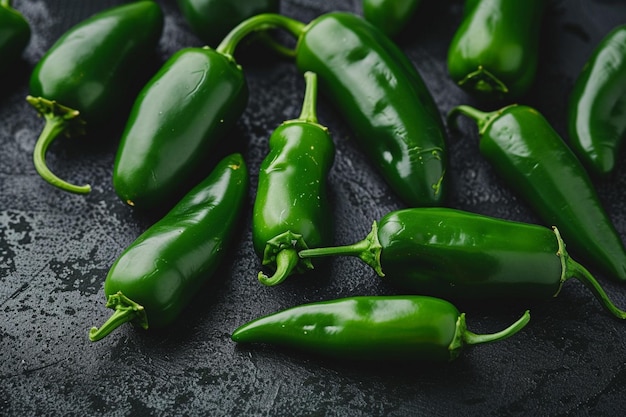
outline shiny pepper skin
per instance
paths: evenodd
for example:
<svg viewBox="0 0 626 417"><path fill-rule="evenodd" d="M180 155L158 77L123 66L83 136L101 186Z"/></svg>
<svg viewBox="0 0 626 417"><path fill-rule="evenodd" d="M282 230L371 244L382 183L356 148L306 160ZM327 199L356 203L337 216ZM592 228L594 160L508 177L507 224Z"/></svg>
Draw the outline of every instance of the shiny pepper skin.
<svg viewBox="0 0 626 417"><path fill-rule="evenodd" d="M472 95L485 100L493 100L517 98L527 92L534 81L538 62L540 28L545 8L545 0L467 0L463 19L454 35L448 50L447 64L450 76L458 85Z"/></svg>
<svg viewBox="0 0 626 417"><path fill-rule="evenodd" d="M450 121L455 122L454 117L462 114L469 117L477 123L479 132L479 150L494 168L497 173L538 215L546 226L557 226L573 253L588 264L614 279L626 282L626 250L622 240L605 210L592 181L581 162L544 117L536 109L521 105L511 105L492 112L483 112L469 106L458 106L450 112Z"/></svg>
<svg viewBox="0 0 626 417"><path fill-rule="evenodd" d="M248 19L229 32L223 42L243 38L248 34L273 27L283 29L298 39L295 49L276 48L281 52L294 58L301 72L313 72L318 75L322 92L330 98L350 126L364 151L394 192L407 204L413 206L441 206L447 193L446 168L448 162L445 129L436 103L416 69L404 53L381 31L361 17L350 13L333 12L321 15L307 24L282 15L262 14Z"/></svg>
<svg viewBox="0 0 626 417"><path fill-rule="evenodd" d="M291 348L319 355L349 360L374 361L420 361L447 362L457 358L465 346L502 340L515 334L529 322L530 318L528 311L516 322L500 332L493 334L477 335L466 329L465 314L461 314L455 306L445 300L424 296L361 296L311 303L294 307L256 319L237 328L230 337L237 343L264 343L286 348Z"/></svg>
<svg viewBox="0 0 626 417"><path fill-rule="evenodd" d="M620 319L626 319L626 313L615 306L590 272L583 266L570 257L558 230L537 225L510 221L448 208L410 208L391 212L374 222L370 234L360 241L346 246L306 249L298 253L303 258L313 258L330 256L357 256L372 268L390 285L413 293L455 299L550 299L558 295L564 282L573 277L585 284L611 314Z"/></svg>
<svg viewBox="0 0 626 417"><path fill-rule="evenodd" d="M389 37L393 38L406 26L413 16L421 3L421 0L363 0L362 3L364 18L378 28Z"/></svg>
<svg viewBox="0 0 626 417"><path fill-rule="evenodd" d="M204 42L208 45L214 47L221 41L226 34L238 24L246 19L258 14L265 13L278 13L279 10L280 0L176 0L179 8L194 33Z"/></svg>
<svg viewBox="0 0 626 417"><path fill-rule="evenodd" d="M198 48L181 49L170 57L137 96L121 138L114 164L113 175L113 186L120 199L129 205L141 209L150 209L174 200L206 160L207 156L234 125L244 110L248 99L248 90L242 69L233 59L210 47Z"/></svg>
<svg viewBox="0 0 626 417"><path fill-rule="evenodd" d="M437 107L429 91L414 66L395 44L373 26L360 17L347 13L336 12L323 15L309 23L299 36L296 52L296 64L301 71L312 71L318 74L325 93L330 97L353 130L360 144L389 185L405 203L414 206L438 206L444 203L447 186L446 176L447 156L445 130Z"/></svg>
<svg viewBox="0 0 626 417"><path fill-rule="evenodd" d="M612 172L618 163L619 150L626 135L626 24L615 28L601 40L576 80L569 100L568 123L568 130L572 147L587 168L596 175L604 176Z"/></svg>
<svg viewBox="0 0 626 417"><path fill-rule="evenodd" d="M33 156L35 167L40 175L48 182L66 191L77 193L88 193L91 189L89 185L77 186L60 179L49 170L45 161L46 149L62 132L69 135L83 133L85 125L89 129L95 129L120 117L124 119L139 87L135 88L138 78L145 77L146 63L155 52L163 29L163 14L157 2L147 0L134 2L104 10L82 21L63 34L46 53L33 69L29 82L30 96L26 98L47 121L37 142Z"/></svg>
<svg viewBox="0 0 626 417"><path fill-rule="evenodd" d="M108 307L114 310L113 315L99 328L91 328L90 339L94 341L100 340L123 323L130 322L145 329L163 327L172 323L209 280L223 258L239 224L244 201L247 196L249 181L248 170L241 154L232 154L222 159L210 174L187 194L162 218L151 226L126 248L113 264L106 277L104 289Z"/></svg>
<svg viewBox="0 0 626 417"><path fill-rule="evenodd" d="M262 259L263 265L268 266L276 272L270 277L262 273L258 275L260 282L266 285L275 285L281 282L295 270L303 272L314 267L311 263L298 257L297 251L308 247L329 244L332 238L332 212L327 193L327 177L334 161L335 147L327 128L318 123L315 106L317 101L317 76L309 71L305 74L306 90L300 117L283 123L272 133L269 142L270 151L261 164L253 212L252 236L255 250Z"/></svg>
<svg viewBox="0 0 626 417"><path fill-rule="evenodd" d="M0 74L4 74L14 67L16 62L20 57L30 40L31 36L31 29L29 23L20 12L11 7L11 0L0 0Z"/></svg>

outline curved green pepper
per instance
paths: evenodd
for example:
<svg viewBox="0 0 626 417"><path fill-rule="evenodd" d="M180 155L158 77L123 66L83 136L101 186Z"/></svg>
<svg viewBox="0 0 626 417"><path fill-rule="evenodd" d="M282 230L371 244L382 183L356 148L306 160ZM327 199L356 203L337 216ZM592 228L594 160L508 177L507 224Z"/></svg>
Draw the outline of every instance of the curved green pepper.
<svg viewBox="0 0 626 417"><path fill-rule="evenodd" d="M222 159L209 176L182 198L174 208L137 238L114 262L105 280L104 289L108 307L114 310L113 315L99 328L91 328L89 336L92 341L100 340L122 324L131 322L145 329L164 327L173 322L215 271L224 255L238 223L247 192L249 180L245 162L240 154L233 154Z"/></svg>
<svg viewBox="0 0 626 417"><path fill-rule="evenodd" d="M626 25L621 25L612 30L597 46L576 80L569 102L568 127L572 148L591 171L604 176L614 170L620 146L626 134Z"/></svg>
<svg viewBox="0 0 626 417"><path fill-rule="evenodd" d="M362 3L364 18L378 28L389 37L394 37L404 28L415 13L422 0L363 0Z"/></svg>
<svg viewBox="0 0 626 417"><path fill-rule="evenodd" d="M265 343L332 357L354 360L399 361L451 361L457 358L465 346L502 340L520 331L531 319L528 311L512 325L498 333L479 335L467 330L465 315L449 302L436 298L424 296L359 296L307 304L294 307L256 319L237 328L230 337L237 343Z"/></svg>
<svg viewBox="0 0 626 417"><path fill-rule="evenodd" d="M161 35L163 24L163 13L155 1L139 1L102 11L81 22L69 30L55 43L34 68L30 78L30 95L27 99L45 119L46 123L34 149L34 163L38 173L51 184L64 190L76 193L89 193L90 185L78 186L70 184L54 175L46 165L45 156L49 145L62 133L69 135L82 133L85 122L91 127L101 126L109 121L133 99L133 86L138 75L142 73L147 58L153 54Z"/></svg>
<svg viewBox="0 0 626 417"><path fill-rule="evenodd" d="M447 62L449 74L458 85L471 94L487 99L513 98L521 96L528 90L534 81L538 59L540 26L545 6L545 0L526 0L522 1L500 0L467 0L465 14L449 46Z"/></svg>
<svg viewBox="0 0 626 417"><path fill-rule="evenodd" d="M317 76L313 73L305 73L306 89L302 110L299 118L284 122L272 133L269 143L270 151L261 164L253 213L252 236L255 250L263 260L263 265L269 266L275 270L274 276L269 277L260 271L258 275L260 282L266 285L275 285L281 282L296 269L302 272L313 267L309 260L300 260L297 254L298 250L313 246L328 244L332 238L332 215L326 191L326 179L334 161L335 147L327 128L318 123L316 112L317 92Z"/></svg>
<svg viewBox="0 0 626 417"><path fill-rule="evenodd" d="M263 13L278 13L280 4L280 0L176 0L179 8L192 30L202 41L211 46L217 45L229 31L241 22L255 15Z"/></svg>
<svg viewBox="0 0 626 417"><path fill-rule="evenodd" d="M446 194L447 184L445 175L447 158L445 130L437 106L418 72L403 52L386 36L375 27L360 17L349 13L335 12L322 15L306 25L288 17L271 14L258 15L241 23L224 38L224 42L241 39L251 32L278 26L299 39L293 52L298 68L303 72L310 71L318 74L321 84L352 128L365 151L391 187L406 203L416 206L441 206Z"/></svg>
<svg viewBox="0 0 626 417"><path fill-rule="evenodd" d="M171 56L137 96L121 138L114 164L113 179L114 189L121 200L134 207L149 209L176 197L183 182L191 177L206 160L207 154L213 147L234 125L244 110L248 99L248 88L242 69L233 59L210 47L182 49Z"/></svg>
<svg viewBox="0 0 626 417"><path fill-rule="evenodd" d="M479 146L482 154L491 164L497 172L525 201L547 225L557 226L576 255L604 273L621 281L626 280L626 251L622 240L604 209L591 180L581 163L559 135L542 115L534 109L526 106L512 105L493 112L485 113L468 106L458 106L449 113L451 121L460 114L468 116L478 124L480 140Z"/></svg>
<svg viewBox="0 0 626 417"><path fill-rule="evenodd" d="M395 286L424 294L448 298L491 299L514 298L547 299L557 296L564 282L569 279L574 278L584 283L610 313L621 319L626 319L626 313L615 307L597 281L588 270L569 256L557 229L551 230L542 226L504 220L447 208L413 208L391 212L373 224L371 233L364 240L346 246L308 249L298 253L303 258L344 255L359 257L389 283Z"/></svg>
<svg viewBox="0 0 626 417"><path fill-rule="evenodd" d="M15 62L20 56L30 41L31 33L31 29L29 23L20 12L11 7L11 0L0 0L0 75L5 73L14 66Z"/></svg>

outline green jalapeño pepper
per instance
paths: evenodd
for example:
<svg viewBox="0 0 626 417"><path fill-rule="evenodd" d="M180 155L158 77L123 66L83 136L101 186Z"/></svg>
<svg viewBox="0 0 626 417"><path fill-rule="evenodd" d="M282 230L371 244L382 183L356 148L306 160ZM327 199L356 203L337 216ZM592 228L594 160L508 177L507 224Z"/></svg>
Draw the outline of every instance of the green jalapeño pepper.
<svg viewBox="0 0 626 417"><path fill-rule="evenodd" d="M176 0L179 8L192 30L202 41L211 46L216 46L230 30L243 21L255 15L263 13L278 13L279 10L280 0Z"/></svg>
<svg viewBox="0 0 626 417"><path fill-rule="evenodd" d="M448 70L451 77L463 89L478 97L488 99L514 98L520 96L526 92L534 81L538 59L540 27L546 0L467 0L464 17L451 42L448 52Z"/></svg>
<svg viewBox="0 0 626 417"><path fill-rule="evenodd" d="M302 272L313 267L309 260L301 260L296 252L311 245L316 246L328 244L332 238L332 216L326 190L326 179L334 160L335 147L327 128L318 123L316 114L317 80L316 73L305 72L306 86L305 96L300 118L282 123L271 135L269 143L270 151L261 164L253 214L252 236L255 250L262 259L263 264L275 270L274 276L269 277L260 271L258 278L264 285L275 285L281 282L296 269Z"/></svg>
<svg viewBox="0 0 626 417"><path fill-rule="evenodd" d="M223 40L239 39L254 31L275 27L283 29L297 38L294 54L298 68L303 72L310 71L318 74L321 85L340 111L355 133L363 148L392 189L407 203L413 206L437 206L443 203L447 187L445 177L447 158L445 130L437 106L421 77L409 59L392 41L373 25L356 15L342 12L332 12L318 17L306 25L288 17L272 14L262 14L244 21L229 33Z"/></svg>
<svg viewBox="0 0 626 417"><path fill-rule="evenodd" d="M107 298L106 306L114 310L113 315L99 328L91 328L89 335L92 341L100 340L124 323L130 322L145 329L163 327L172 323L207 281L219 265L233 236L234 231L239 221L249 181L247 168L241 154L232 154L223 159L206 179L201 182L179 201L177 205L160 220L149 228L126 249L113 264L105 280L104 291Z"/></svg>
<svg viewBox="0 0 626 417"><path fill-rule="evenodd" d="M5 73L14 66L15 62L20 56L30 41L31 33L30 25L21 13L11 7L11 0L0 0L0 75Z"/></svg>
<svg viewBox="0 0 626 417"><path fill-rule="evenodd" d="M422 0L362 0L363 14L365 19L377 27L389 37L394 37L404 28L415 13Z"/></svg>
<svg viewBox="0 0 626 417"><path fill-rule="evenodd" d="M58 178L46 165L45 156L49 145L62 133L69 135L83 133L83 126L86 122L90 128L101 127L132 102L134 84L138 75L142 73L146 59L154 52L159 41L163 25L163 13L155 1L139 1L101 11L66 31L35 66L30 79L30 95L26 98L45 119L45 126L35 146L34 163L37 172L49 183L69 192L88 193L91 189L89 185L77 186Z"/></svg>
<svg viewBox="0 0 626 417"><path fill-rule="evenodd" d="M303 258L340 255L355 256L361 259L392 285L422 294L454 299L500 299L504 298L547 299L557 296L564 282L569 279L574 278L584 283L610 313L621 319L626 319L626 313L615 306L590 272L569 256L559 232L542 226L504 220L447 208L410 208L389 213L373 225L371 233L364 240L346 246L307 249L298 253Z"/></svg>
<svg viewBox="0 0 626 417"><path fill-rule="evenodd" d="M626 135L626 25L621 25L612 30L597 46L576 80L569 102L568 125L572 148L591 171L600 175L608 174L614 170L620 145Z"/></svg>
<svg viewBox="0 0 626 417"><path fill-rule="evenodd" d="M113 177L114 189L121 200L134 207L148 209L176 198L183 183L193 175L206 160L206 155L230 130L244 111L248 98L248 88L242 69L231 57L209 47L197 48L191 47L179 50L170 57L137 96L121 138L114 164Z"/></svg>
<svg viewBox="0 0 626 417"><path fill-rule="evenodd" d="M626 280L626 252L622 240L604 209L590 178L579 160L545 118L533 108L519 105L512 105L493 112L485 113L468 106L458 106L450 112L450 122L455 122L458 115L463 114L474 120L478 125L480 141L479 145L481 153L491 164L499 175L516 191L547 225L558 227L575 254L589 264L612 277L622 281Z"/></svg>
<svg viewBox="0 0 626 417"><path fill-rule="evenodd" d="M467 329L465 317L454 305L441 299L425 296L359 296L307 304L294 307L256 319L236 329L231 336L232 340L239 343L264 343L342 359L385 361L424 361L443 362L455 360L466 346L502 340L520 331L531 319L528 311L508 328L493 334L475 334Z"/></svg>

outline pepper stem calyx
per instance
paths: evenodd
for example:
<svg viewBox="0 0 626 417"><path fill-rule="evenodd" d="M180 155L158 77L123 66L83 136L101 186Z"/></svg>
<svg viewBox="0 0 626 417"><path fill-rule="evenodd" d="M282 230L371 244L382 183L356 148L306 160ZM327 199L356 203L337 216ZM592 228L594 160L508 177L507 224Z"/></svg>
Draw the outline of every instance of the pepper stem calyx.
<svg viewBox="0 0 626 417"><path fill-rule="evenodd" d="M298 251L308 247L302 236L302 235L287 231L269 240L266 245L264 250L262 264L266 266L274 266L275 272L271 277L259 271L258 278L261 283L268 286L273 286L282 282L294 271L303 272L314 267L309 259L301 259L298 255Z"/></svg>
<svg viewBox="0 0 626 417"><path fill-rule="evenodd" d="M89 339L94 342L102 339L124 323L131 322L138 325L144 329L148 329L148 322L146 313L144 307L125 296L122 292L118 292L109 296L105 307L114 309L114 313L109 318L100 328L92 327L89 332Z"/></svg>
<svg viewBox="0 0 626 417"><path fill-rule="evenodd" d="M310 258L332 256L355 256L359 258L376 271L378 275L382 277L385 275L382 269L380 258L381 258L382 246L379 241L378 236L378 223L374 221L370 232L363 240L350 245L321 248L306 249L299 252L298 254L300 258Z"/></svg>
<svg viewBox="0 0 626 417"><path fill-rule="evenodd" d="M530 319L530 313L527 309L524 314L515 322L506 328L498 332L489 334L477 334L467 330L465 315L465 313L462 313L457 320L455 335L449 347L450 357L450 361L458 357L464 345L474 345L494 342L503 340L517 333L526 326Z"/></svg>
<svg viewBox="0 0 626 417"><path fill-rule="evenodd" d="M565 248L565 244L557 228L552 227L559 243L559 248L557 255L561 259L562 271L561 284L571 278L577 279L590 289L590 290L606 310L619 319L626 319L626 312L615 306L595 277L582 265L569 256Z"/></svg>

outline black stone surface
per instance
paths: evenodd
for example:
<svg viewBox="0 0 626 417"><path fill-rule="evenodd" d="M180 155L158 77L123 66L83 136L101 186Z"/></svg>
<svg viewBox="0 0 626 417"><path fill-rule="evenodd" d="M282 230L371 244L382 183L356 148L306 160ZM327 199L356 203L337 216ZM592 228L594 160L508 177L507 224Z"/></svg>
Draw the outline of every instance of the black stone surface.
<svg viewBox="0 0 626 417"><path fill-rule="evenodd" d="M251 247L250 216L259 165L267 150L267 138L278 124L299 114L304 82L292 63L253 49L241 58L250 87L250 102L234 133L252 172L252 185L243 223L230 254L212 280L176 324L167 330L143 332L127 324L97 344L87 340L88 329L109 317L101 288L108 269L119 253L156 219L159 214L135 212L117 199L111 184L111 170L121 127L113 127L81 138L57 141L48 151L49 166L63 178L92 183L93 193L85 196L70 195L53 188L38 177L31 162L32 149L43 123L26 102L28 76L35 63L67 28L93 13L123 1L15 0L12 4L26 16L33 28L33 38L14 74L3 79L0 104L0 415L13 416L236 416L573 416L617 416L626 413L626 324L610 317L581 283L569 281L556 299L538 302L457 303L467 314L469 327L476 332L498 331L530 307L533 320L520 334L503 342L468 349L456 362L440 365L419 364L365 365L329 360L265 346L238 347L228 338L235 327L258 316L303 303L348 296L398 293L357 260L342 257L306 276L294 276L279 287L265 288L255 280L260 264ZM542 30L540 69L533 90L519 102L537 107L565 138L566 98L576 75L597 42L614 26L626 21L626 4L621 0L551 0ZM371 167L331 103L321 97L318 118L331 129L338 150L330 180L337 243L349 243L364 237L372 220L403 206ZM478 153L475 126L462 122L462 133L449 133L451 195L446 205L488 215L530 222L540 221L497 177ZM409 28L397 40L427 82L443 116L456 104L477 104L447 78L445 61L448 45L462 14L462 1L425 0ZM183 46L201 46L184 21L173 0L160 0L167 20L158 54L160 63ZM626 167L620 166L611 177L594 182L620 234L626 238ZM362 11L359 0L283 0L281 13L306 21L331 10ZM626 286L598 277L616 304L626 307Z"/></svg>

